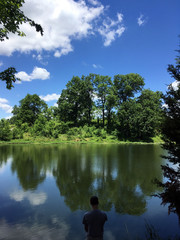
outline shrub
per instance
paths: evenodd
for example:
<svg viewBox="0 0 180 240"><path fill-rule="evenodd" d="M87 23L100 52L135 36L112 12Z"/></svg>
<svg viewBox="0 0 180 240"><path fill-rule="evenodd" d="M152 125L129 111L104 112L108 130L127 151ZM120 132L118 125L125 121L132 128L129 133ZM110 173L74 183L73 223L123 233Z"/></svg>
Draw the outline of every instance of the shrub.
<svg viewBox="0 0 180 240"><path fill-rule="evenodd" d="M0 122L0 140L6 141L10 141L12 138L12 134L9 123L7 120L3 119L1 119Z"/></svg>
<svg viewBox="0 0 180 240"><path fill-rule="evenodd" d="M23 138L23 134L22 130L16 127L15 126L12 130L12 139L22 139Z"/></svg>

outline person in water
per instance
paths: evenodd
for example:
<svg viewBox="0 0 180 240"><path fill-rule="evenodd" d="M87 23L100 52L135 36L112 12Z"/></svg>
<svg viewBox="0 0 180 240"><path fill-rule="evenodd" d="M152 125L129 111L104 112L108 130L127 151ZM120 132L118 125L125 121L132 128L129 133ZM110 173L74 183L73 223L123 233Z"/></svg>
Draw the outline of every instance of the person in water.
<svg viewBox="0 0 180 240"><path fill-rule="evenodd" d="M86 233L87 231L87 236L86 240L103 240L103 232L104 224L107 220L107 217L106 213L103 212L98 209L99 201L97 196L92 196L90 199L90 203L92 207L92 210L90 211L85 213L83 218L83 222Z"/></svg>

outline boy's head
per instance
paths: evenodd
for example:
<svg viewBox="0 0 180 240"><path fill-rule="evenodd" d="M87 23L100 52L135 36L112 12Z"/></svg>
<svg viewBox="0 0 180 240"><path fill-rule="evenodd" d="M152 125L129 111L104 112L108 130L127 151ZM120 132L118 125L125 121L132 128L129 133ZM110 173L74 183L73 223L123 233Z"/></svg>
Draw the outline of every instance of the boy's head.
<svg viewBox="0 0 180 240"><path fill-rule="evenodd" d="M90 199L90 203L93 207L94 206L99 204L98 197L96 196L92 196Z"/></svg>

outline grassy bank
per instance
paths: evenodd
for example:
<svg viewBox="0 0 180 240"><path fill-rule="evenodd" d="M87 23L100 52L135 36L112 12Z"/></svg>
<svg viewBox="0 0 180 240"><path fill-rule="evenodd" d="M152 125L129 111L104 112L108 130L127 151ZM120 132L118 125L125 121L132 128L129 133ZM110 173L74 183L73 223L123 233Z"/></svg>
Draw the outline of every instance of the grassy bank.
<svg viewBox="0 0 180 240"><path fill-rule="evenodd" d="M151 141L147 142L137 141L123 141L119 140L113 136L112 135L108 135L105 137L99 137L95 136L91 137L86 137L70 136L66 134L62 134L57 137L59 138L51 138L39 136L34 137L28 134L24 134L22 139L13 139L10 141L0 141L0 144L49 144L68 143L97 143L106 144L110 143L123 144L161 144L162 142L161 138L159 136L155 137L153 137Z"/></svg>

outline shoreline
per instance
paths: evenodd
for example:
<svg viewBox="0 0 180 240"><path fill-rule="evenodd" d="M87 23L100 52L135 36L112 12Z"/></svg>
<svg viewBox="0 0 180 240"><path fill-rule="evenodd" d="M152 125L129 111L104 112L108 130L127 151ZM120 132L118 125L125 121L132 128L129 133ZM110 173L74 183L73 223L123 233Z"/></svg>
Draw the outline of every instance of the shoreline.
<svg viewBox="0 0 180 240"><path fill-rule="evenodd" d="M87 139L83 140L63 140L45 139L24 140L24 139L22 140L18 140L4 141L0 141L0 145L4 145L25 144L120 144L125 145L129 144L150 145L159 145L163 143L163 141L143 142L141 141L122 141L114 140L112 141L99 139L93 140L94 139L88 140L90 139L86 140Z"/></svg>

